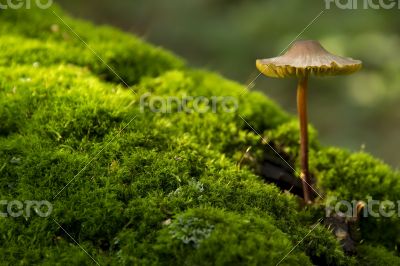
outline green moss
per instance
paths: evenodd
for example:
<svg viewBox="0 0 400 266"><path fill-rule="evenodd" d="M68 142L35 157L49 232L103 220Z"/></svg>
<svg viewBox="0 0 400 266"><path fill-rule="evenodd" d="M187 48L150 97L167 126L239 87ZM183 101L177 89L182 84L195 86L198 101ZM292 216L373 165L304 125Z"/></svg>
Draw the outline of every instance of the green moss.
<svg viewBox="0 0 400 266"><path fill-rule="evenodd" d="M353 200L367 202L370 200L377 200L381 202L387 200L393 202L398 207L398 196L400 192L400 177L399 173L393 171L389 166L374 158L370 155L364 152L353 153L335 148L326 148L318 151L315 156L311 167L316 170L320 186L324 188L328 197L333 197L337 199L336 201L346 200L350 202ZM394 250L395 246L399 244L400 222L397 214L390 217L375 217L368 212L366 217L363 218L361 224L362 234L364 239L378 244L387 246L390 250ZM373 211L377 212L378 206L374 206Z"/></svg>
<svg viewBox="0 0 400 266"><path fill-rule="evenodd" d="M342 149L331 147L326 148L321 146L316 139L316 133L314 129L310 128L310 169L312 174L317 180L315 187L319 189L323 198L316 199L323 204L326 203L331 206L340 201L353 202L374 200L382 202L386 200L393 202L395 205L394 207L397 211L398 205L398 196L400 193L400 174L381 161L362 151L354 153ZM386 246L389 250L394 250L400 242L400 222L397 214L390 217L374 217L370 214L366 213L360 224L362 240L377 244ZM279 152L284 155L286 160L290 162L299 169L299 145L298 141L299 137L297 121L290 121L292 122L282 124L275 129L271 130L265 132L265 136L276 149ZM377 212L378 205L373 210Z"/></svg>
<svg viewBox="0 0 400 266"><path fill-rule="evenodd" d="M93 261L76 244L70 236L103 265L130 265L211 264L276 265L291 249L296 248L280 265L353 265L356 259L345 256L339 244L329 230L320 225L310 232L318 220L305 217L294 196L281 192L272 184L267 184L247 167L237 168L237 162L249 146L254 147L254 153L263 155L266 147L260 144L259 136L241 119L246 119L257 132L263 132L291 163L295 163L298 154L297 123L268 98L258 93L243 93L244 87L212 73L185 68L181 60L161 49L151 46L136 38L107 27L97 27L70 18L55 10L116 72L134 88L126 89L121 82L50 10L10 10L0 14L0 173L0 198L8 200L49 200L54 208L50 217L26 216L15 218L0 218L0 255L9 265L91 265ZM338 150L321 148L312 133L313 168L321 186L329 193L336 193L342 197L357 195L392 196L388 186L395 184L397 174L367 155L351 154ZM141 97L149 93L149 97L185 96L232 97L238 101L238 110L226 113L219 106L214 112L196 113L180 112L160 113L141 110ZM359 188L354 181L369 173L371 177L366 186ZM368 187L384 179L384 188ZM354 171L347 165L358 164L361 172ZM379 241L372 235L368 241Z"/></svg>
<svg viewBox="0 0 400 266"><path fill-rule="evenodd" d="M400 259L394 252L390 252L381 246L362 245L358 249L360 260L360 265L371 266L394 265L400 265Z"/></svg>
<svg viewBox="0 0 400 266"><path fill-rule="evenodd" d="M146 76L156 76L167 70L183 68L184 63L167 51L149 45L135 37L127 35L109 27L95 27L88 23L67 18L62 11L55 7L49 10L20 9L16 10L9 9L1 14L0 19L2 39L0 46L0 64L7 66L15 64L37 64L47 66L62 64L71 64L88 68L102 78L109 81L121 82L121 79L130 86L134 85L142 78Z"/></svg>
<svg viewBox="0 0 400 266"><path fill-rule="evenodd" d="M211 261L217 265L258 265L262 260L264 265L274 265L282 259L282 251L290 252L291 242L282 232L272 225L271 220L266 217L261 219L253 216L241 215L214 209L207 208L190 210L174 218L170 225L165 225L155 247L156 251L166 258L166 264L193 265L209 265ZM312 265L307 257L296 250L286 258L284 265ZM222 252L214 252L219 249Z"/></svg>

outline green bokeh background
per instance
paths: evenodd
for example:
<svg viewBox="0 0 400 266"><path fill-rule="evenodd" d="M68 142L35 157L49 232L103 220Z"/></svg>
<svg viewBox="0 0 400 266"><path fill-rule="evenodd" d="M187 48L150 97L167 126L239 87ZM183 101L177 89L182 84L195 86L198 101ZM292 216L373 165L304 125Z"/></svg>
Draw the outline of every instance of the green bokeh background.
<svg viewBox="0 0 400 266"><path fill-rule="evenodd" d="M292 0L288 1L244 0L107 0L58 0L58 2L73 15L91 20L98 24L111 24L136 34L148 41L166 48L185 58L191 66L211 69L244 84L249 84L258 74L254 64L256 59L276 56L326 7L325 0ZM339 55L354 57L364 62L364 69L353 76L321 78L315 78L310 81L309 110L310 122L317 128L322 144L344 147L354 150L364 149L398 169L400 162L400 66L400 8L374 10L372 9L343 10L332 4L332 8L324 11L318 19L301 35L300 39L317 39L330 51ZM273 80L260 75L252 89L262 91L278 102L291 113L296 114L296 80ZM363 5L363 0L358 0L359 6Z"/></svg>

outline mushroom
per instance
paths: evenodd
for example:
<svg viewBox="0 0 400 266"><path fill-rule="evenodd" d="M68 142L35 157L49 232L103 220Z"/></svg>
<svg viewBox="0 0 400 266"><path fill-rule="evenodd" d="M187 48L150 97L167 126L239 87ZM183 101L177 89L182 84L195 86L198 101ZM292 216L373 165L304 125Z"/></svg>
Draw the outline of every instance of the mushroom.
<svg viewBox="0 0 400 266"><path fill-rule="evenodd" d="M274 58L257 60L256 65L259 71L266 76L274 78L288 78L290 77L298 79L297 94L297 103L300 126L300 152L301 170L300 177L302 181L304 201L307 203L311 203L310 187L311 189L308 164L308 139L307 116L307 93L308 79L310 75L321 76L328 76L348 74L354 73L360 69L362 65L361 61L334 55L325 50L318 41L308 40L301 40L294 43L287 51L284 55Z"/></svg>

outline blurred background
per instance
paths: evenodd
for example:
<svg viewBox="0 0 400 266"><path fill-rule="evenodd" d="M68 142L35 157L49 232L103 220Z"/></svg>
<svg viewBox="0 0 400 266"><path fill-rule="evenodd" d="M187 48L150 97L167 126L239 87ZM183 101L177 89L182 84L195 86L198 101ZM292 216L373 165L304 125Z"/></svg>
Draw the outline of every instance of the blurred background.
<svg viewBox="0 0 400 266"><path fill-rule="evenodd" d="M74 16L90 20L97 24L110 24L137 35L150 42L164 47L185 58L189 65L216 71L229 78L248 85L258 74L254 64L256 59L277 56L325 7L325 0L294 0L288 1L244 0L86 0L55 0ZM379 9L340 10L332 4L332 9L326 10L299 38L304 39L315 39L320 41L330 52L359 59L364 62L363 70L351 76L322 78L311 79L309 94L309 121L319 130L319 138L322 144L339 146L355 151L364 149L398 169L400 165L400 77L400 9L397 7L390 10ZM262 91L281 105L287 111L296 114L296 80L270 79L260 75L252 89Z"/></svg>

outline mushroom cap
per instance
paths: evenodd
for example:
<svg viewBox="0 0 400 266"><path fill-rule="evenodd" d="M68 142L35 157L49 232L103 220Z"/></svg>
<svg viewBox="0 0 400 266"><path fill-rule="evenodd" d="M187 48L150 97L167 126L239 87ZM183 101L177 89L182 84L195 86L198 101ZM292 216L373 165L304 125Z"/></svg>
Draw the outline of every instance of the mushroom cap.
<svg viewBox="0 0 400 266"><path fill-rule="evenodd" d="M294 77L303 77L311 74L317 76L330 76L348 74L358 71L362 66L362 62L351 58L337 56L330 53L317 41L311 40L302 40L294 43L287 51L284 55L278 57L266 59L261 59L256 61L256 66L260 72L269 77L277 78Z"/></svg>

